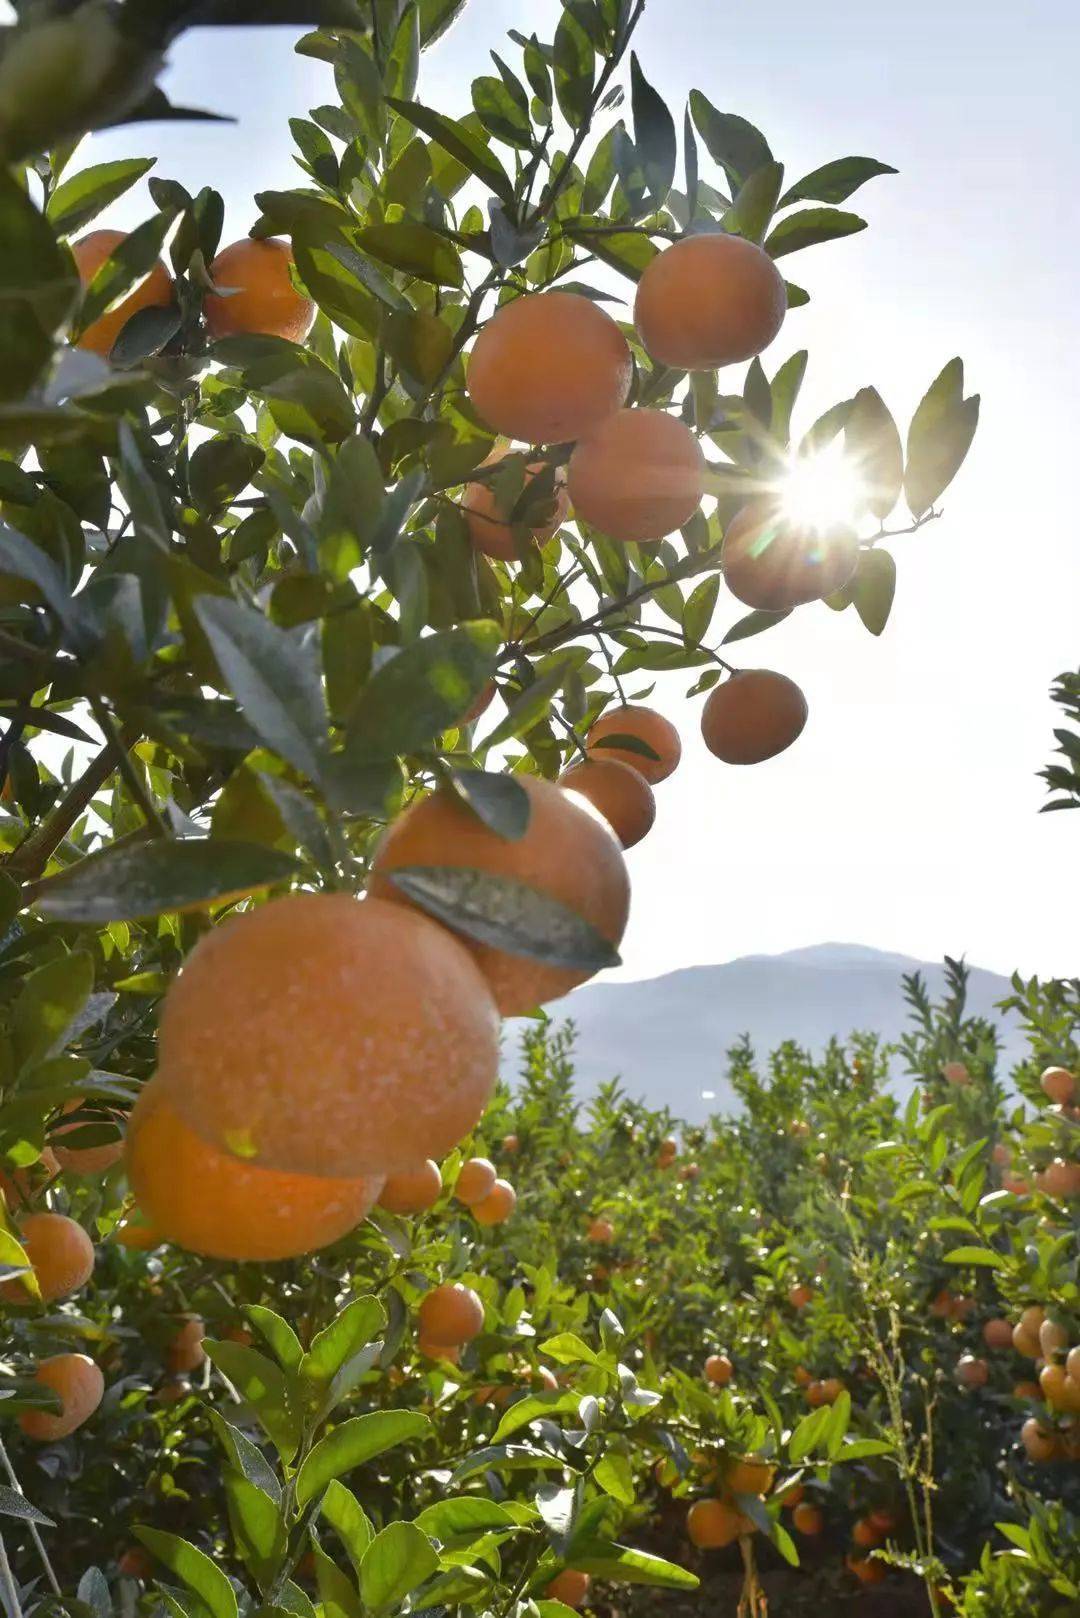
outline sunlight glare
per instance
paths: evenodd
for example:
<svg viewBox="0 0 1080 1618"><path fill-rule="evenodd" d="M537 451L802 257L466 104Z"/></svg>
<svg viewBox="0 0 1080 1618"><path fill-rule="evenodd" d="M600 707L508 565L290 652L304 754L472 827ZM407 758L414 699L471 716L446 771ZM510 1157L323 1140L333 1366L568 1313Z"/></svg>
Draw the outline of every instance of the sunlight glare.
<svg viewBox="0 0 1080 1618"><path fill-rule="evenodd" d="M835 447L807 456L792 456L779 488L784 514L794 525L820 533L842 526L854 527L863 509L866 488L856 466L844 453L842 447Z"/></svg>

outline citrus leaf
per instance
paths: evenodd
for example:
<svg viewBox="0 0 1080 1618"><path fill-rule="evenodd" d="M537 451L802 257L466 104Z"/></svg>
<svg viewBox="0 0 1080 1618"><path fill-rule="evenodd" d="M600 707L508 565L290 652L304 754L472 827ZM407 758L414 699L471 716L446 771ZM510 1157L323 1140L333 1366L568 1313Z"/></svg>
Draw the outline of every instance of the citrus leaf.
<svg viewBox="0 0 1080 1618"><path fill-rule="evenodd" d="M905 495L912 514L917 518L929 510L957 473L969 450L979 419L979 395L963 399L964 372L962 359L955 358L946 365L920 402L909 428L905 480Z"/></svg>
<svg viewBox="0 0 1080 1618"><path fill-rule="evenodd" d="M526 833L530 816L530 801L524 786L512 776L470 769L453 771L451 777L454 788L483 823L499 835L509 840L518 840Z"/></svg>
<svg viewBox="0 0 1080 1618"><path fill-rule="evenodd" d="M196 1594L215 1618L237 1618L238 1608L235 1593L227 1576L211 1558L181 1537L152 1528L139 1526L135 1528L136 1536L180 1581Z"/></svg>
<svg viewBox="0 0 1080 1618"><path fill-rule="evenodd" d="M39 882L32 890L34 907L52 919L100 924L195 908L239 896L285 881L297 870L296 862L285 854L264 845L223 838L202 838L179 841L163 840L115 846L82 859L59 874Z"/></svg>
<svg viewBox="0 0 1080 1618"><path fill-rule="evenodd" d="M399 1602L434 1572L439 1567L439 1557L427 1535L413 1523L399 1521L392 1523L375 1535L364 1556L360 1570L360 1588L364 1607L376 1612Z"/></svg>
<svg viewBox="0 0 1080 1618"><path fill-rule="evenodd" d="M774 259L805 248L856 233L866 228L866 221L853 214L830 208L806 209L786 217L774 229L764 243L766 252Z"/></svg>
<svg viewBox="0 0 1080 1618"><path fill-rule="evenodd" d="M510 207L515 203L514 183L488 146L460 122L413 101L389 96L387 103L485 183L496 196Z"/></svg>
<svg viewBox="0 0 1080 1618"><path fill-rule="evenodd" d="M356 746L357 754L370 760L382 760L430 746L438 735L461 718L478 697L491 677L501 637L494 623L481 621L435 633L412 643L383 662L364 686L348 720L348 744Z"/></svg>
<svg viewBox="0 0 1080 1618"><path fill-rule="evenodd" d="M833 204L844 202L869 179L879 175L898 173L896 169L870 158L855 156L832 161L807 174L785 193L778 206L784 207L797 201L814 201Z"/></svg>
<svg viewBox="0 0 1080 1618"><path fill-rule="evenodd" d="M302 1464L296 1478L296 1499L301 1508L321 1493L331 1480L401 1443L425 1436L431 1428L428 1418L419 1412L389 1409L349 1419L316 1444Z"/></svg>

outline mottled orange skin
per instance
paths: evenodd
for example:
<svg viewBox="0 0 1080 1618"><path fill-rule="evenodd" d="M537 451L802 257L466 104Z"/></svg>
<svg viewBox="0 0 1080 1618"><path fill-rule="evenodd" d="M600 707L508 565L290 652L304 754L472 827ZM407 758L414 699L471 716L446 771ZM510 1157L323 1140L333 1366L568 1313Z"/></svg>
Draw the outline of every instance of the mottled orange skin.
<svg viewBox="0 0 1080 1618"><path fill-rule="evenodd" d="M94 1268L94 1245L83 1227L68 1217L50 1212L29 1214L19 1225L18 1237L30 1261L39 1286L42 1301L47 1303L71 1295L89 1280ZM13 1302L30 1302L31 1295L19 1278L0 1284L0 1297Z"/></svg>
<svg viewBox="0 0 1080 1618"><path fill-rule="evenodd" d="M88 1357L82 1354L64 1353L42 1360L36 1368L34 1380L55 1391L62 1401L62 1410L58 1413L41 1410L26 1410L19 1414L19 1424L26 1437L42 1442L52 1442L69 1435L89 1419L99 1406L104 1392L104 1379L100 1368Z"/></svg>
<svg viewBox="0 0 1080 1618"><path fill-rule="evenodd" d="M619 843L605 822L570 794L539 778L518 776L531 804L528 826L522 837L509 841L487 827L455 793L442 789L415 803L391 824L375 852L369 890L376 899L393 901L395 909L408 903L390 879L392 871L407 866L465 867L516 879L576 911L616 947L622 937L629 913L629 880ZM485 977L503 1016L519 1015L566 993L592 975L588 970L548 964L464 938L462 942Z"/></svg>
<svg viewBox="0 0 1080 1618"><path fill-rule="evenodd" d="M654 360L681 370L712 369L753 358L776 338L787 312L787 294L783 278L768 255L755 244L734 235L703 233L687 237L654 257L639 279L633 316L643 345Z"/></svg>
<svg viewBox="0 0 1080 1618"><path fill-rule="evenodd" d="M380 1176L351 1179L298 1175L255 1166L213 1146L181 1120L157 1078L145 1086L128 1122L127 1177L138 1203L160 1238L207 1256L242 1261L270 1261L303 1255L335 1242L363 1220L382 1184Z"/></svg>
<svg viewBox="0 0 1080 1618"><path fill-rule="evenodd" d="M390 1212L401 1215L413 1215L425 1211L434 1205L442 1191L442 1176L438 1164L429 1159L418 1167L401 1171L387 1178L377 1199L377 1205Z"/></svg>
<svg viewBox="0 0 1080 1618"><path fill-rule="evenodd" d="M502 305L480 331L469 357L466 381L473 408L492 430L510 439L530 444L558 443L577 439L623 405L632 380L632 360L626 340L614 321L588 297L556 290L522 296Z"/></svg>
<svg viewBox="0 0 1080 1618"><path fill-rule="evenodd" d="M668 778L679 765L682 750L679 735L673 724L657 711L640 704L621 704L607 709L592 725L586 738L586 748L599 759L619 761L638 771L650 785L654 785ZM599 745L608 737L627 736L643 742L656 757L618 746ZM669 1154L674 1157L677 1147L672 1141Z"/></svg>
<svg viewBox="0 0 1080 1618"><path fill-rule="evenodd" d="M1055 1066L1046 1069L1041 1076L1040 1085L1048 1100L1057 1105L1066 1105L1072 1101L1076 1090L1076 1080L1073 1074L1063 1067Z"/></svg>
<svg viewBox="0 0 1080 1618"><path fill-rule="evenodd" d="M567 485L575 516L610 539L622 543L653 541L680 529L699 508L705 487L706 462L696 437L681 419L660 410L636 408L623 410L603 421L579 441L568 464Z"/></svg>
<svg viewBox="0 0 1080 1618"><path fill-rule="evenodd" d="M727 764L752 765L772 759L793 744L802 733L808 714L806 699L799 687L786 676L770 670L752 669L737 672L710 692L703 709L701 721L702 736L709 751Z"/></svg>
<svg viewBox="0 0 1080 1618"><path fill-rule="evenodd" d="M724 1486L732 1494L765 1495L771 1489L776 1473L776 1467L754 1456L731 1462L726 1468L724 1474Z"/></svg>
<svg viewBox="0 0 1080 1618"><path fill-rule="evenodd" d="M173 282L164 264L159 259L146 277L127 294L117 305L94 321L78 339L76 346L107 358L124 327L134 314L147 307L169 307L173 301ZM89 233L70 245L82 285L87 286L98 270L125 238L126 232L101 228Z"/></svg>
<svg viewBox="0 0 1080 1618"><path fill-rule="evenodd" d="M461 1283L445 1283L428 1292L421 1301L417 1317L420 1336L424 1342L442 1347L460 1347L480 1334L484 1325L484 1307L476 1292Z"/></svg>
<svg viewBox="0 0 1080 1618"><path fill-rule="evenodd" d="M470 540L475 548L493 559L516 562L519 558L511 519L517 500L512 501L509 509L501 504L495 489L487 483L473 482L466 486L463 505ZM566 518L569 507L569 498L565 485L565 476L561 471L557 473L553 495L554 514L549 521L529 530L537 543L542 543L554 536ZM545 468L545 462L533 462L527 467L524 488L528 486Z"/></svg>
<svg viewBox="0 0 1080 1618"><path fill-rule="evenodd" d="M165 998L159 1032L160 1075L169 1100L181 1117L205 1139L257 1166L298 1174L356 1177L390 1173L445 1154L474 1127L490 1096L497 1074L499 1023L495 1005L476 964L451 933L411 908L339 894L293 894L227 920L199 941Z"/></svg>
<svg viewBox="0 0 1080 1618"><path fill-rule="evenodd" d="M204 301L204 315L209 334L216 339L239 334L253 334L274 336L303 344L315 319L316 305L295 288L289 275L294 256L288 243L274 237L261 240L243 238L220 251L210 267L211 278L218 289L233 289L228 296L210 293Z"/></svg>
<svg viewBox="0 0 1080 1618"><path fill-rule="evenodd" d="M994 1318L985 1322L982 1329L983 1340L987 1347L993 1350L1009 1350L1013 1344L1013 1332L1012 1327L1008 1321L1002 1318Z"/></svg>
<svg viewBox="0 0 1080 1618"><path fill-rule="evenodd" d="M463 1163L454 1186L454 1197L466 1206L471 1207L482 1201L491 1194L497 1181L497 1171L489 1159L476 1157L467 1160Z"/></svg>
<svg viewBox="0 0 1080 1618"><path fill-rule="evenodd" d="M728 1502L717 1498L710 1498L694 1502L689 1509L687 1516L687 1531L692 1543L699 1548L724 1548L742 1535L754 1532L754 1525L747 1517Z"/></svg>
<svg viewBox="0 0 1080 1618"><path fill-rule="evenodd" d="M471 1211L477 1222L483 1226L494 1226L505 1222L514 1212L517 1202L517 1195L512 1185L504 1179L497 1179L490 1193L479 1202L473 1205Z"/></svg>

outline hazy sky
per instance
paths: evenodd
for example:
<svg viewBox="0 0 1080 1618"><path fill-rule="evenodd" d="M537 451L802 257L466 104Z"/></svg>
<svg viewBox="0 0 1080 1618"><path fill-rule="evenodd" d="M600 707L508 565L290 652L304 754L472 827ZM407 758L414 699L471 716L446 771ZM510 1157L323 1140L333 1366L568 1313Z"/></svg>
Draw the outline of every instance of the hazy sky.
<svg viewBox="0 0 1080 1618"><path fill-rule="evenodd" d="M1075 925L1080 816L1038 816L1055 714L1045 692L1056 672L1080 664L1080 561L1074 488L1080 415L1075 80L1080 13L1073 0L908 0L901 10L858 0L772 0L767 25L753 9L682 0L651 0L637 41L647 72L677 113L692 86L761 126L792 179L834 156L877 156L902 172L873 182L849 204L871 222L865 234L792 257L784 265L814 300L791 315L767 358L770 371L795 348L811 349L802 418L873 382L903 424L943 362L960 353L984 405L979 435L937 525L895 544L900 579L892 621L878 642L854 618L815 604L759 639L732 649L736 663L780 668L804 685L812 714L802 740L782 758L748 771L723 767L704 751L686 677L668 679L655 699L681 727L687 752L682 769L658 790L660 814L654 835L630 855L635 897L622 974L636 979L687 965L839 938L935 958L945 951L995 969L1065 975L1080 971ZM249 228L253 190L305 182L291 162L287 119L332 96L323 65L294 55L285 30L192 33L173 50L172 99L238 114L237 126L143 126L94 139L85 159L159 152L158 172L226 193L231 236ZM421 97L451 112L467 109L468 85L511 25L552 33L556 0L472 0L451 34L425 59ZM722 598L716 625L734 623L743 609ZM140 217L141 198L117 212L121 223Z"/></svg>

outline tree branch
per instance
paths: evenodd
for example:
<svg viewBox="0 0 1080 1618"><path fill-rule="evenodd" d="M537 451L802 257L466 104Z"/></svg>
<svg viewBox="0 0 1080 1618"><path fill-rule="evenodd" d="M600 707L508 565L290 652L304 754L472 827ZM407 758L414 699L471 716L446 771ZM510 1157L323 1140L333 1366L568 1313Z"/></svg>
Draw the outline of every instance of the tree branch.
<svg viewBox="0 0 1080 1618"><path fill-rule="evenodd" d="M118 751L128 751L139 740L140 732L134 727L124 726L116 737L116 747L111 741L90 762L83 773L45 819L4 861L4 866L13 877L23 881L35 879L43 873L52 855L118 765Z"/></svg>

